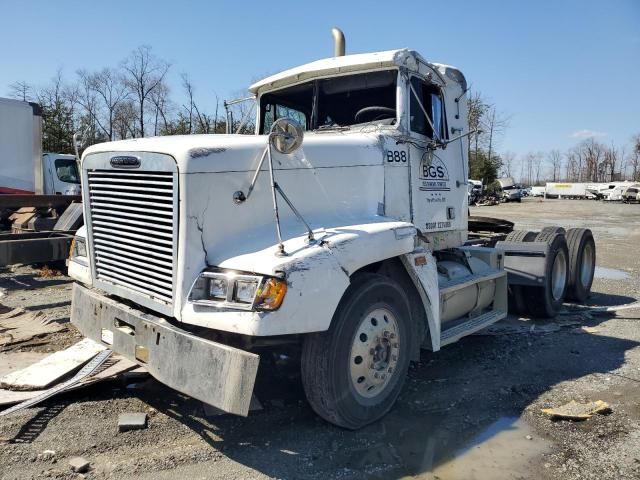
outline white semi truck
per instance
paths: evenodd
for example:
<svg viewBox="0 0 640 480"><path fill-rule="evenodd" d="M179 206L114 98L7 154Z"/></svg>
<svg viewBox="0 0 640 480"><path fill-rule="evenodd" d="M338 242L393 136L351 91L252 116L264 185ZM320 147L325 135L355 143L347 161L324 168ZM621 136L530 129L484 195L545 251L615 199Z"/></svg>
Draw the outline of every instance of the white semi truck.
<svg viewBox="0 0 640 480"><path fill-rule="evenodd" d="M436 351L507 316L508 306L542 316L554 316L567 296L582 300L589 294L595 261L595 245L588 229L546 229L541 233L517 231L497 237L469 236L467 198L468 162L463 137L468 133L465 78L458 68L429 62L414 51L407 49L345 56L342 32L335 31L337 55L271 76L249 87L258 104L255 135L198 135L139 139L94 145L85 151L81 164L85 222L75 238L69 272L77 281L73 290L72 321L84 335L145 366L155 378L178 390L233 414L247 414L262 349L291 345L300 346L302 383L311 406L323 419L351 430L377 420L391 408L404 383L410 362L419 358L420 347Z"/></svg>

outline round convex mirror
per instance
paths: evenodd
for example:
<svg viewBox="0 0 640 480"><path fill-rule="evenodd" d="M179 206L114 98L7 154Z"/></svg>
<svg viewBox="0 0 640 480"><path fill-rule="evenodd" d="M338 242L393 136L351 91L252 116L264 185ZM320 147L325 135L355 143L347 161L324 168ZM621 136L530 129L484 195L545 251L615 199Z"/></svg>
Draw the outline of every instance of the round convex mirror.
<svg viewBox="0 0 640 480"><path fill-rule="evenodd" d="M301 126L296 121L286 118L280 118L273 123L270 133L270 141L272 146L279 152L285 154L292 153L300 147L302 143L304 134Z"/></svg>

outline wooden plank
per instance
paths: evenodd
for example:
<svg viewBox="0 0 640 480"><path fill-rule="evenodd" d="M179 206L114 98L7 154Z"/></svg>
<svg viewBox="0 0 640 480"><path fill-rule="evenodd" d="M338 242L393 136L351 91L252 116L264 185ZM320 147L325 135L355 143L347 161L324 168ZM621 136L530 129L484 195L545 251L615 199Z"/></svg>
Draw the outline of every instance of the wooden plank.
<svg viewBox="0 0 640 480"><path fill-rule="evenodd" d="M71 347L63 351L57 352L34 364L24 369L9 374L0 379L0 387L12 390L41 390L46 388L79 368L101 351L106 348L88 339L84 339Z"/></svg>

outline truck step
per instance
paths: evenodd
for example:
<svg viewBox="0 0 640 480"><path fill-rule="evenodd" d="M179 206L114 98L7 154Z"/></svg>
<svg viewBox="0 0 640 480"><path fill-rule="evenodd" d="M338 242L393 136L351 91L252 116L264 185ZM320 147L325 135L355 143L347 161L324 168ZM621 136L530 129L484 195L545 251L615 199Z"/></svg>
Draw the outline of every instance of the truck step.
<svg viewBox="0 0 640 480"><path fill-rule="evenodd" d="M439 291L441 295L453 292L471 285L485 281L490 280L498 279L506 276L506 271L500 270L496 270L490 273L475 274L459 278L443 283L439 285Z"/></svg>
<svg viewBox="0 0 640 480"><path fill-rule="evenodd" d="M445 329L441 334L441 347L457 341L461 338L480 330L506 317L507 311L493 310L477 316L455 326Z"/></svg>

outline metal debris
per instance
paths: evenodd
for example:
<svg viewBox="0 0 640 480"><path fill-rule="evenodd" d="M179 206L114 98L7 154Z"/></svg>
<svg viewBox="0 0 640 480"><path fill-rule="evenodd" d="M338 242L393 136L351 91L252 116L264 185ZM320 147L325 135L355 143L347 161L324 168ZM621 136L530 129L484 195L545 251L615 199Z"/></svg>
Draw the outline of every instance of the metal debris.
<svg viewBox="0 0 640 480"><path fill-rule="evenodd" d="M32 398L0 412L0 416L5 416L9 414L37 404L59 393L76 384L86 377L91 374L108 359L112 352L111 350L104 350L98 354L77 373L74 377L51 388L36 397Z"/></svg>

